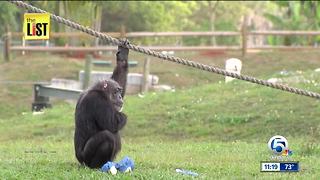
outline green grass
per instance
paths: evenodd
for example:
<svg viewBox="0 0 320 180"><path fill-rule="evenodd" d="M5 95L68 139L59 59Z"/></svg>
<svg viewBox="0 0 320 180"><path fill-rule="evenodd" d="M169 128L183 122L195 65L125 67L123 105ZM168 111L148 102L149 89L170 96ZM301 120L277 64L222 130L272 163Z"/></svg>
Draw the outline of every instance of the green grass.
<svg viewBox="0 0 320 180"><path fill-rule="evenodd" d="M160 138L156 135L151 133L142 137L125 135L123 139L123 150L118 156L118 160L125 155L128 155L134 159L136 164L136 170L131 174L117 174L116 179L184 179L188 177L175 173L175 168L183 168L192 170L200 174L201 179L223 178L230 179L238 178L245 179L255 178L286 179L291 178L306 179L313 179L319 176L319 146L316 145L307 152L306 139L298 138L288 137L291 147L294 152L293 158L300 161L301 169L300 173L259 173L259 161L269 159L270 154L266 147L266 139L261 138L255 142L250 143L240 140L224 142L213 139L202 140L194 138L179 138L179 141L170 137L164 138ZM22 119L9 121L10 125L14 124L15 128L9 129L4 122L0 125L7 128L1 129L1 136L2 138L0 148L1 154L0 159L1 177L13 179L89 179L111 178L111 175L79 166L74 157L72 134L73 120L69 117L73 108L67 105L65 106L60 106L48 111L43 115L33 116L29 113L24 115ZM125 132L130 135L128 127ZM62 116L58 114L67 114ZM132 125L136 122L130 122ZM18 123L22 121L26 123Z"/></svg>
<svg viewBox="0 0 320 180"><path fill-rule="evenodd" d="M260 161L268 159L268 152L265 143L248 143L240 141L226 143L226 142L205 141L197 142L190 140L181 140L177 142L168 139L164 140L143 138L134 139L128 138L123 139L124 146L119 158L125 155L129 155L135 160L136 168L132 174L122 174L120 173L115 176L79 166L75 160L73 151L72 140L59 141L48 138L43 139L27 140L16 140L15 143L1 143L1 159L0 163L1 171L1 177L12 179L98 179L106 178L127 179L185 179L190 177L175 173L175 168L183 168L191 170L200 174L199 179L215 179L219 178L232 179L250 179L254 178L281 179L295 178L300 179L316 179L319 175L319 156L315 155L311 155L305 156L299 155L299 151L295 152L294 158L300 161L301 169L299 173L259 173ZM293 149L300 149L300 145L298 141L289 138Z"/></svg>
<svg viewBox="0 0 320 180"><path fill-rule="evenodd" d="M74 124L74 104L70 104L60 101L53 101L53 109L49 109L40 115L33 115L30 111L32 85L9 85L1 84L0 97L0 175L1 179L140 179L187 179L192 177L177 174L174 169L179 168L191 170L200 174L199 179L318 179L320 175L320 147L319 143L320 135L320 109L319 100L292 94L273 89L239 81L235 81L227 84L218 82L221 77L204 72L181 68L172 69L162 62L158 62L156 72L163 79L169 78L168 82L176 83L177 90L173 92L158 93L150 92L143 97L131 96L126 97L124 110L129 118L128 123L122 132L123 150L118 156L117 161L126 155L133 158L136 164L136 170L130 174L119 174L115 176L79 166L74 156L73 142ZM256 55L250 55L245 61L247 74L253 74L262 78L281 77L290 80L291 76L278 75L279 70L285 69L310 81L310 83L301 83L289 82L289 85L318 92L320 79L320 73L312 72L320 63L316 61L316 54L308 54L312 60L303 62L301 58L307 55L302 53L295 56L279 53L269 54L263 53ZM4 63L0 65L1 80L49 80L57 75L76 79L77 72L82 66L82 62L71 59L62 59L55 56L48 56L51 60L43 61L39 55L27 59L30 63L20 57L9 63ZM286 137L293 152L292 158L300 162L301 169L300 173L263 173L259 171L260 161L269 160L271 155L267 147L267 140L277 133ZM167 74L179 73L181 78L172 77ZM47 68L49 63L57 67L51 70ZM193 82L188 81L185 76L194 78ZM132 72L140 72L137 66ZM220 64L224 57L218 57ZM212 60L203 58L207 63ZM278 59L277 66L272 66ZM297 74L296 70L303 70ZM270 57L270 62L266 61Z"/></svg>
<svg viewBox="0 0 320 180"><path fill-rule="evenodd" d="M134 159L136 164L136 170L131 174L119 174L115 178L123 179L127 178L150 179L169 179L188 178L175 172L175 168L183 168L195 171L204 179L219 178L290 178L307 179L319 177L319 169L320 148L318 141L320 134L318 101L310 98L293 95L274 90L245 83L236 82L232 84L216 84L172 92L155 94L151 93L142 98L135 96L129 96L126 100L125 112L130 120L122 133L123 139L123 149L118 158L128 155ZM2 177L39 179L54 178L58 179L101 178L111 178L111 175L80 167L74 157L73 142L74 123L73 118L74 106L62 103L40 115L34 115L30 112L4 120L0 121L0 144L1 157L0 166ZM275 134L280 134L286 136L294 153L293 159L301 162L301 173L259 173L259 162L263 160L269 160L271 155L267 148L266 141Z"/></svg>

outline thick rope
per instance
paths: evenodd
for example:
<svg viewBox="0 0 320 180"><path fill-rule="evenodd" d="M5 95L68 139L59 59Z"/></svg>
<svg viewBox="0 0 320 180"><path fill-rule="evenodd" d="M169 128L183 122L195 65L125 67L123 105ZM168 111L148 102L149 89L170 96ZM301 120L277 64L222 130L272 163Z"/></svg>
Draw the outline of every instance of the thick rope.
<svg viewBox="0 0 320 180"><path fill-rule="evenodd" d="M263 80L248 76L226 71L226 70L211 66L199 63L181 58L167 55L157 52L131 44L130 43L126 44L122 43L123 41L117 39L105 34L96 31L90 28L85 27L79 24L53 14L49 13L50 15L52 19L58 22L91 35L109 43L119 46L119 45L138 52L152 56L169 61L181 64L203 70L219 74L254 83L270 87L297 94L306 96L320 99L320 94L313 92L292 87L286 86L281 84L273 83ZM25 8L31 12L38 13L48 13L48 12L40 9L21 1L8 1L20 7Z"/></svg>

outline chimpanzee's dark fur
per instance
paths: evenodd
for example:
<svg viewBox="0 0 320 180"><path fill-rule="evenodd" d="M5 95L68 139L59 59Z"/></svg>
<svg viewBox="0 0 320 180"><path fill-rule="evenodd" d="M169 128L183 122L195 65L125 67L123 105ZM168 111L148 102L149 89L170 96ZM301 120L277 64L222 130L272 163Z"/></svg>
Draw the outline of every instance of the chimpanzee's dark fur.
<svg viewBox="0 0 320 180"><path fill-rule="evenodd" d="M129 50L119 45L117 55L117 65L113 72L111 79L98 82L90 88L82 93L79 98L76 106L75 115L75 132L74 137L75 155L79 162L91 168L99 168L108 161L113 161L118 152L121 150L121 141L119 132L124 126L126 124L127 118L125 114L121 112L123 102L122 98L124 97L125 93L128 70L128 56Z"/></svg>

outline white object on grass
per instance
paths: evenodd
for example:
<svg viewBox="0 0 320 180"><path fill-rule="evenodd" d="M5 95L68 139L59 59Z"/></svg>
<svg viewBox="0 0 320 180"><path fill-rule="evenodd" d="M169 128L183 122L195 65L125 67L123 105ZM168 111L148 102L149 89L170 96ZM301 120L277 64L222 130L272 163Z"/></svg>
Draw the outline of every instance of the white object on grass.
<svg viewBox="0 0 320 180"><path fill-rule="evenodd" d="M127 173L125 172L131 172L132 171L131 167L129 167L123 172Z"/></svg>
<svg viewBox="0 0 320 180"><path fill-rule="evenodd" d="M176 172L181 174L193 176L198 176L199 174L188 170L182 169L176 169Z"/></svg>
<svg viewBox="0 0 320 180"><path fill-rule="evenodd" d="M117 173L117 168L116 170L115 166L112 166L109 171L111 171L109 172L113 175L116 175Z"/></svg>
<svg viewBox="0 0 320 180"><path fill-rule="evenodd" d="M44 111L42 111L36 112L36 111L31 114L33 115L40 115L44 113Z"/></svg>
<svg viewBox="0 0 320 180"><path fill-rule="evenodd" d="M267 82L276 83L280 83L283 81L279 78L271 78L267 80Z"/></svg>
<svg viewBox="0 0 320 180"><path fill-rule="evenodd" d="M226 71L235 73L240 74L241 74L242 64L241 60L234 58L233 58L226 60L226 62L225 67ZM229 82L233 80L234 80L234 78L227 76L225 78L225 82Z"/></svg>

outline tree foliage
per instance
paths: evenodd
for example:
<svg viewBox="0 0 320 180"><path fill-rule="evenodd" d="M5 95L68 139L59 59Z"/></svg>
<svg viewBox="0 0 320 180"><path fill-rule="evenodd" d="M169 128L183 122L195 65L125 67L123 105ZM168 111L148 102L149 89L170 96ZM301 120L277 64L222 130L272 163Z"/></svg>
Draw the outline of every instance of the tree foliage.
<svg viewBox="0 0 320 180"><path fill-rule="evenodd" d="M122 25L127 32L138 31L152 31L156 32L163 31L240 31L242 20L244 16L250 13L259 16L264 16L273 24L273 28L277 30L318 30L320 27L320 3L317 1L294 1L244 2L214 1L27 1L28 3L53 13L70 19L88 27L105 32L120 31ZM161 38L153 38L152 43L172 43L196 45L210 44L229 45L239 43L239 38L235 37L222 37L216 38L200 37L190 37L186 38L178 37L170 40ZM22 31L22 18L25 10L19 9L7 2L0 2L0 21L11 26L11 31ZM281 38L273 37L268 39L270 44L284 44L288 45L296 43L315 43L301 38L291 37ZM52 31L58 32L75 31L61 24L52 22ZM0 26L0 33L4 33L4 26ZM140 42L148 42L144 40ZM57 44L64 44L63 42Z"/></svg>
<svg viewBox="0 0 320 180"><path fill-rule="evenodd" d="M317 1L276 1L272 3L277 5L278 12L276 14L270 13L264 13L265 17L269 19L274 24L274 28L278 30L318 30L320 25L320 3ZM285 37L281 39L276 37L271 38L273 39L268 40L273 44L283 44L287 45L298 44L310 44L315 43L300 37Z"/></svg>
<svg viewBox="0 0 320 180"><path fill-rule="evenodd" d="M104 3L102 29L104 31L119 31L121 25L125 25L127 31L177 31L182 30L191 23L187 17L192 13L192 9L195 8L196 4L195 2L185 2L179 1L175 2L167 1L154 1L156 2L148 1L141 1L129 2L123 1L119 2L112 1Z"/></svg>
<svg viewBox="0 0 320 180"><path fill-rule="evenodd" d="M5 29L5 26L8 25L10 26L11 31L16 31L18 26L17 20L17 16L18 8L15 6L7 2L0 2L0 23L1 21L0 30L0 35L4 33Z"/></svg>

